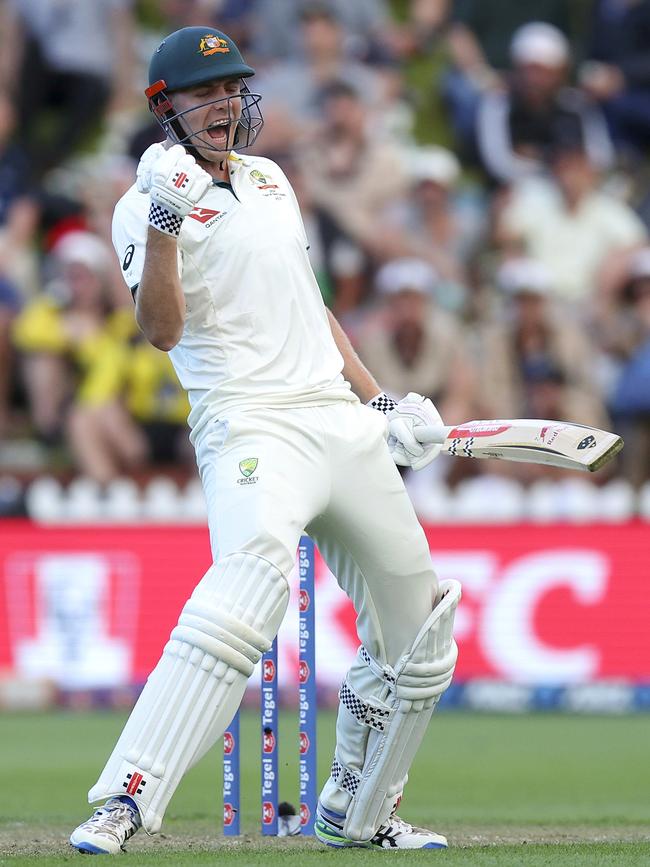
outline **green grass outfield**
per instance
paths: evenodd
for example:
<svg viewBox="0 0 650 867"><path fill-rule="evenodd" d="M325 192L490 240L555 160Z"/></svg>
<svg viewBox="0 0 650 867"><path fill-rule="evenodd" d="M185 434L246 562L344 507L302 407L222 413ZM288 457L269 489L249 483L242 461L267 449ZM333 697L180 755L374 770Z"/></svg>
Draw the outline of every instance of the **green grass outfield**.
<svg viewBox="0 0 650 867"><path fill-rule="evenodd" d="M414 767L400 813L407 820L436 829L450 837L450 850L406 853L326 849L310 839L263 839L259 834L259 728L254 713L244 714L244 837L233 843L220 836L221 795L220 758L217 749L185 778L169 809L162 834L152 839L138 833L119 863L138 865L259 865L264 867L383 863L395 858L411 863L440 859L447 865L646 865L650 865L650 721L647 717L501 716L446 713L435 716ZM89 812L85 797L122 725L123 713L0 714L0 864L78 864L80 856L67 847L67 835ZM281 798L297 802L297 714L285 714L281 742ZM319 765L322 779L327 774L333 746L334 714L323 713L319 721Z"/></svg>

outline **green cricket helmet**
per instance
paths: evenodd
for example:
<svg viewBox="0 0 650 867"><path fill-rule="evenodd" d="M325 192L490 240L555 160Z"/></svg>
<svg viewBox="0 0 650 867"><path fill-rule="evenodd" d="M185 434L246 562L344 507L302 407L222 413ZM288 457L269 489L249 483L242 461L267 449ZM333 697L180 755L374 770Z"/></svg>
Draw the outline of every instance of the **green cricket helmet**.
<svg viewBox="0 0 650 867"><path fill-rule="evenodd" d="M152 56L149 69L149 86L145 91L151 110L167 136L173 141L184 145L194 156L199 156L187 142L190 137L198 138L204 147L217 151L227 150L217 147L206 135L208 127L188 133L180 120L198 109L215 103L225 103L232 117L231 99L241 99L241 110L233 145L241 150L252 145L260 131L264 122L259 106L261 96L250 91L245 80L255 74L255 70L246 64L235 42L224 33L209 27L195 26L180 29L163 39ZM205 102L193 108L179 113L174 109L172 93L213 81L234 78L241 79L240 94Z"/></svg>

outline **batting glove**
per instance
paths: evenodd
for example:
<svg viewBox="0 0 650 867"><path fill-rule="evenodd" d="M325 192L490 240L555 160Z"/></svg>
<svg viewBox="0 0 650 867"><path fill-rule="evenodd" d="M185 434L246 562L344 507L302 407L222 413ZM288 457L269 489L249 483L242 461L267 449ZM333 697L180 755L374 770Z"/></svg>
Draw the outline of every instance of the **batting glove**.
<svg viewBox="0 0 650 867"><path fill-rule="evenodd" d="M140 193L149 193L151 189L152 183L151 174L153 166L159 157L166 152L163 143L159 142L149 146L145 152L141 156L136 172L136 184L137 188Z"/></svg>
<svg viewBox="0 0 650 867"><path fill-rule="evenodd" d="M423 445L418 441L414 432L418 426L442 426L443 422L439 413L430 399L412 392L398 402L382 393L369 402L370 406L385 413L389 421L388 447L396 465L410 467L414 470L418 470L429 464L442 451L442 446L438 444Z"/></svg>
<svg viewBox="0 0 650 867"><path fill-rule="evenodd" d="M159 231L174 237L179 235L183 219L190 213L212 184L212 177L198 165L193 157L189 155L181 145L174 145L156 158L150 169L151 186L150 190L151 204L149 215L149 223ZM143 172L143 182L146 182L146 168Z"/></svg>

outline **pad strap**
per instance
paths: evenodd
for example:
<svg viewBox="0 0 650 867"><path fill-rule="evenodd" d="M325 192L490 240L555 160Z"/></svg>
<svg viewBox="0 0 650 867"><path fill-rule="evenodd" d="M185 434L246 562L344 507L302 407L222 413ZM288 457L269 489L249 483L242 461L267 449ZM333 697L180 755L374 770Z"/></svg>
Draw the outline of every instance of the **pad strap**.
<svg viewBox="0 0 650 867"><path fill-rule="evenodd" d="M344 766L335 758L333 761L331 769L331 776L337 786L349 793L352 797L355 795L361 782L361 776L352 771Z"/></svg>
<svg viewBox="0 0 650 867"><path fill-rule="evenodd" d="M380 732L384 732L393 715L394 711L379 701L372 703L364 701L355 691L346 679L343 683L339 692L339 698L341 703L353 717L363 724Z"/></svg>
<svg viewBox="0 0 650 867"><path fill-rule="evenodd" d="M358 657L364 662L378 678L386 682L392 686L396 685L397 677L395 670L389 665L382 666L377 663L362 644L358 650Z"/></svg>
<svg viewBox="0 0 650 867"><path fill-rule="evenodd" d="M362 689L363 676L353 682L366 701L392 702L394 710L383 731L364 730L365 737L350 730L349 745L345 754L337 748L337 759L345 757L348 768L359 769L360 778L346 812L343 834L351 840L362 842L370 840L381 825L387 821L397 796L401 793L408 778L408 772L425 732L436 704L451 681L457 657L457 648L453 636L454 615L460 596L460 585L455 580L441 581L432 612L423 623L413 643L392 668L373 659L364 646L358 650L358 661L371 669L373 679L382 679L374 688L370 684L367 692ZM339 719L344 721L350 714L340 715ZM351 785L343 771L341 775Z"/></svg>

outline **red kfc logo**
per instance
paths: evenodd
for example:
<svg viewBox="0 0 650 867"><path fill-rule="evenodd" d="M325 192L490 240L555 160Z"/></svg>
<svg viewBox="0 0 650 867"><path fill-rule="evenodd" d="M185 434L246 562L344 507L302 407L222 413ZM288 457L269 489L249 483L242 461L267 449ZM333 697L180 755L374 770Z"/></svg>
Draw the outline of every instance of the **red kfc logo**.
<svg viewBox="0 0 650 867"><path fill-rule="evenodd" d="M299 667L299 683L302 684L306 683L309 679L310 675L310 670L309 666L305 660L300 660Z"/></svg>
<svg viewBox="0 0 650 867"><path fill-rule="evenodd" d="M275 750L276 742L275 736L271 730L267 728L263 734L262 747L265 754L271 753Z"/></svg>
<svg viewBox="0 0 650 867"><path fill-rule="evenodd" d="M269 659L265 659L263 663L263 680L266 684L274 681L276 674L276 669L275 665L273 661Z"/></svg>
<svg viewBox="0 0 650 867"><path fill-rule="evenodd" d="M226 731L224 734L224 755L231 755L235 748L235 739L231 731Z"/></svg>
<svg viewBox="0 0 650 867"><path fill-rule="evenodd" d="M274 807L272 803L267 801L268 802L263 802L262 809L262 820L263 824L267 825L272 823L275 817L275 811Z"/></svg>
<svg viewBox="0 0 650 867"><path fill-rule="evenodd" d="M301 803L299 811L300 817L300 823L303 827L308 824L310 819L310 811L306 803Z"/></svg>
<svg viewBox="0 0 650 867"><path fill-rule="evenodd" d="M223 822L224 826L229 826L233 824L235 817L235 811L231 803L224 803L223 816Z"/></svg>
<svg viewBox="0 0 650 867"><path fill-rule="evenodd" d="M301 588L299 594L299 611L302 613L306 612L310 606L310 598L309 594L307 590Z"/></svg>
<svg viewBox="0 0 650 867"><path fill-rule="evenodd" d="M304 732L300 732L299 739L300 754L302 755L306 754L309 750L310 746L310 741L308 735Z"/></svg>

